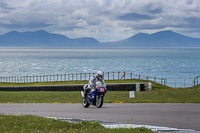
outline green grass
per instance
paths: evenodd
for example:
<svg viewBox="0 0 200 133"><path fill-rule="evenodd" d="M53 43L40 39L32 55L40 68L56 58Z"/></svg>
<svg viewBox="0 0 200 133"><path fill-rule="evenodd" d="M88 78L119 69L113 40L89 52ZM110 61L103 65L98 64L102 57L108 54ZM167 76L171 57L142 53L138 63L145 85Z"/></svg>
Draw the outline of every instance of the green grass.
<svg viewBox="0 0 200 133"><path fill-rule="evenodd" d="M71 123L57 120L44 118L40 117L27 115L25 116L21 116L1 115L0 113L0 132L5 133L19 132L26 133L30 132L33 133L53 133L57 132L62 133L90 133L88 132L97 133L101 132L116 133L125 133L123 132L130 133L151 133L152 131L148 129L143 127L141 128L129 128L131 129L126 128L112 129L107 129L102 126L102 125L95 121L93 122L83 121L79 123Z"/></svg>
<svg viewBox="0 0 200 133"><path fill-rule="evenodd" d="M129 92L127 91L108 91L105 96L104 98L104 102L107 103L200 103L200 86L198 86L187 88L173 88L166 86L153 82L152 83L152 91L135 92L135 98L129 98ZM58 91L54 91L56 92L50 91L0 91L0 103L81 103L81 100L82 101L80 92L74 91L62 91L64 92ZM0 86L6 86L10 85L14 86L29 85L27 86L38 85L55 85L76 84L85 84L88 82L86 81L74 81L70 82L54 82L42 83L20 84L10 84L0 83ZM142 80L117 80L115 81L106 81L107 85L109 83L133 83L144 82L148 82L150 81Z"/></svg>

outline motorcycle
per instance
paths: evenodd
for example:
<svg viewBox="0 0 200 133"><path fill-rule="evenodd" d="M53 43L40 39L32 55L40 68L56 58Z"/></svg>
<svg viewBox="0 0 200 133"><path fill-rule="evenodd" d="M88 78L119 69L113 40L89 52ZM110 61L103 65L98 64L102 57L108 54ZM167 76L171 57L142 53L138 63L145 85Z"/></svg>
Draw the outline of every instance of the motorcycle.
<svg viewBox="0 0 200 133"><path fill-rule="evenodd" d="M96 88L90 90L87 94L86 98L85 99L83 91L81 91L82 97L82 105L86 108L87 108L91 105L98 107L96 108L101 108L103 104L103 100L104 96L107 91L107 90L103 85L102 83L98 81L97 83L96 81ZM84 86L84 91L86 91L87 85Z"/></svg>

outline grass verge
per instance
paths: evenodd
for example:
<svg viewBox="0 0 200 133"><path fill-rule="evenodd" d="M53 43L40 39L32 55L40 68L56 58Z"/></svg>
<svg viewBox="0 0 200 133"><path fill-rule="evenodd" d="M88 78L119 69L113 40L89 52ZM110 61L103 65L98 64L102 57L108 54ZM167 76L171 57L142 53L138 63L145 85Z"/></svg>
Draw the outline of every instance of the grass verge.
<svg viewBox="0 0 200 133"><path fill-rule="evenodd" d="M173 88L159 84L159 83L152 82L152 91L135 92L135 98L129 98L129 92L127 91L108 91L104 98L104 102L107 103L200 103L200 86L198 86L187 88ZM54 92L50 91L0 91L0 103L81 103L82 99L81 98L80 92L72 91L59 92L59 91ZM0 86L19 86L24 85L28 86L43 85L56 85L77 84L85 84L88 82L86 81L73 81L69 82L56 82L40 83L18 84L14 84L0 83ZM133 80L124 80L106 81L107 85L109 83L129 83L150 82L145 80L139 80L135 79Z"/></svg>
<svg viewBox="0 0 200 133"><path fill-rule="evenodd" d="M102 125L95 121L93 122L83 121L79 123L73 123L65 122L57 120L44 118L35 116L28 115L24 116L0 115L0 132L22 132L41 133L52 133L56 132L63 133L61 132L68 133L84 133L88 132L97 133L101 132L118 133L125 133L123 132L130 133L149 133L153 132L149 129L143 127L141 128L129 128L131 129L126 128L112 129L107 129L102 126Z"/></svg>

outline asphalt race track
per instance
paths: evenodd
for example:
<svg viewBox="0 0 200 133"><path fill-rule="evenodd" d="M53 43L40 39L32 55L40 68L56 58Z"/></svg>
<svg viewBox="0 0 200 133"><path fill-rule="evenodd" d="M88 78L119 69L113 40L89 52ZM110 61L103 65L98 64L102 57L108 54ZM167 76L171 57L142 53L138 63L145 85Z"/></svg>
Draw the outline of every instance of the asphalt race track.
<svg viewBox="0 0 200 133"><path fill-rule="evenodd" d="M130 104L126 103L120 104L105 103L102 108L97 108L91 105L89 108L85 108L80 104L53 103L29 104L21 103L19 104L0 104L0 114L24 115L28 115L26 114L48 117L70 118L77 119L94 120L108 122L113 122L131 124L151 125L156 126L162 126L175 128L188 129L192 129L200 132L200 104L188 104L166 103L167 104L159 103L136 103Z"/></svg>

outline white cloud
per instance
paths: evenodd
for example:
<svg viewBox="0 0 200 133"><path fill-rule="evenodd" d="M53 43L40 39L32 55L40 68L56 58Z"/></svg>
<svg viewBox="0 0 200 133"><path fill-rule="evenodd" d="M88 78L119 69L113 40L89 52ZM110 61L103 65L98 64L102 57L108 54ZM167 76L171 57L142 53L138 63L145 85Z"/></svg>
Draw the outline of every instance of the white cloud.
<svg viewBox="0 0 200 133"><path fill-rule="evenodd" d="M89 37L93 37L101 41L111 41L120 40L131 36L139 32L145 32L150 33L162 30L171 29L177 32L187 34L187 35L200 38L200 34L198 35L200 31L200 0L150 0L152 1L146 0L141 1L135 0L55 0L0 0L0 33L2 34L12 30L24 31L31 30L45 30L54 33L61 33L69 37L75 38L88 36Z"/></svg>

